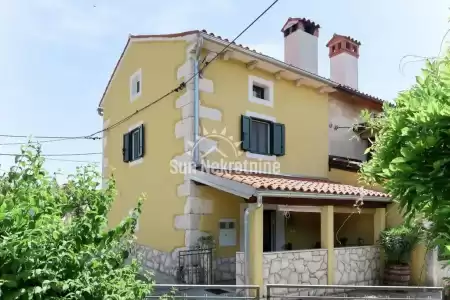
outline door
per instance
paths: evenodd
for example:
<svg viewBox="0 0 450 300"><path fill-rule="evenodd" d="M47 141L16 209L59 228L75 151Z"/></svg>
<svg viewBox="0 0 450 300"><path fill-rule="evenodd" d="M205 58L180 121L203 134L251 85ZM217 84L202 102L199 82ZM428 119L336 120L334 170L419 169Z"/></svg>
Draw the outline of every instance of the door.
<svg viewBox="0 0 450 300"><path fill-rule="evenodd" d="M275 211L271 210L264 210L263 215L263 251L266 252L270 252L275 250L274 244L275 238L275 229L274 231L275 225Z"/></svg>

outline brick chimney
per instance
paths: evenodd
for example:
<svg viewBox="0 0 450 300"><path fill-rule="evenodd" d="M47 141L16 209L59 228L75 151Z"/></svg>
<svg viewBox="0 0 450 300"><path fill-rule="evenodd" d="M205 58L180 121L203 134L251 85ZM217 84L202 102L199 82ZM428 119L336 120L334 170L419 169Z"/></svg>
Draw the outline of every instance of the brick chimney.
<svg viewBox="0 0 450 300"><path fill-rule="evenodd" d="M286 22L281 31L284 33L284 62L291 65L305 70L314 74L318 74L318 47L319 25L305 18L289 18Z"/></svg>
<svg viewBox="0 0 450 300"><path fill-rule="evenodd" d="M336 34L335 33L326 46L329 48L330 66L330 76L332 80L343 85L345 85L358 90L358 70L359 48L361 44L360 42L348 36L344 36Z"/></svg>

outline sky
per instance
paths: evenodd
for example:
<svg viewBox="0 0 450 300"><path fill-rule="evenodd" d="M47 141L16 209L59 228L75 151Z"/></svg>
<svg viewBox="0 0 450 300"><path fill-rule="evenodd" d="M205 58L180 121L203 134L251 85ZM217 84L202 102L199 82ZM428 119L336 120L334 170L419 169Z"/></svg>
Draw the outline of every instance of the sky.
<svg viewBox="0 0 450 300"><path fill-rule="evenodd" d="M0 51L0 135L53 136L84 136L102 129L102 120L95 110L111 73L124 46L129 34L161 34L197 29L204 29L231 40L268 6L274 0L167 0L163 1L141 0L0 0L0 36L2 41ZM240 38L238 42L283 61L283 36L280 31L288 17L306 17L321 25L319 40L319 74L329 78L329 66L328 49L324 46L334 33L350 36L362 42L359 61L359 90L387 100L394 100L398 92L406 89L413 84L423 64L413 57L402 58L407 55L433 57L439 55L442 40L449 28L449 2L441 0L426 1L422 0L342 0L338 1L322 0L307 1L301 0L280 0L272 9ZM89 140L71 140L42 144L42 152L49 154L102 152L102 142ZM60 179L74 171L76 167L86 163L60 161L47 161L45 167L51 172L58 172ZM1 144L26 142L28 139L0 138L0 154L20 152L20 145L5 145ZM101 167L101 155L62 157L67 159L97 162ZM14 162L14 157L0 156L0 170L8 169Z"/></svg>

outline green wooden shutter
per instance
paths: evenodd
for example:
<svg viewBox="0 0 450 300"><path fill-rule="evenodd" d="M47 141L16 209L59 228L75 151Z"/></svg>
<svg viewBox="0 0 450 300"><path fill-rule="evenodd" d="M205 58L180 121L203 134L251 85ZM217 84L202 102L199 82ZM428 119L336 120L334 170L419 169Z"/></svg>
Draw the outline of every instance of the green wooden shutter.
<svg viewBox="0 0 450 300"><path fill-rule="evenodd" d="M145 153L145 136L144 125L142 124L139 129L140 147L140 156L138 157L143 157Z"/></svg>
<svg viewBox="0 0 450 300"><path fill-rule="evenodd" d="M130 133L127 133L123 135L123 150L122 148L123 156L123 161L125 162L129 162L130 160L131 153L131 149L130 145L131 139Z"/></svg>
<svg viewBox="0 0 450 300"><path fill-rule="evenodd" d="M285 155L285 125L283 124L277 123L273 123L272 126L272 144L271 151L272 149L272 154L277 156L281 156Z"/></svg>
<svg viewBox="0 0 450 300"><path fill-rule="evenodd" d="M251 123L251 118L247 116L242 115L241 118L241 146L242 150L247 151L251 150L250 149L250 143Z"/></svg>

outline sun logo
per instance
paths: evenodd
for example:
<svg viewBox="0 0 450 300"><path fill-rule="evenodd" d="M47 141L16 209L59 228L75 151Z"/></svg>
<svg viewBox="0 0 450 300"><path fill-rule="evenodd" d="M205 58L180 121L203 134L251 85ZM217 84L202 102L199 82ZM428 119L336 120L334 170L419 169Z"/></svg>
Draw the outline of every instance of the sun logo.
<svg viewBox="0 0 450 300"><path fill-rule="evenodd" d="M244 152L240 150L241 141L234 141L234 136L227 136L227 131L225 127L219 134L215 129L210 133L206 128L202 128L201 137L200 136L197 142L188 141L188 145L189 149L187 153L192 157L193 157L196 148L200 151L202 159L214 152L218 152L223 158L228 158L228 155L218 148L218 143L221 142L226 143L230 145L233 151L234 156L237 157L241 156Z"/></svg>

